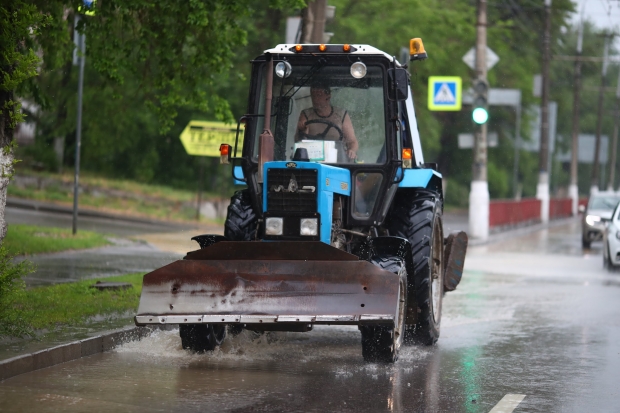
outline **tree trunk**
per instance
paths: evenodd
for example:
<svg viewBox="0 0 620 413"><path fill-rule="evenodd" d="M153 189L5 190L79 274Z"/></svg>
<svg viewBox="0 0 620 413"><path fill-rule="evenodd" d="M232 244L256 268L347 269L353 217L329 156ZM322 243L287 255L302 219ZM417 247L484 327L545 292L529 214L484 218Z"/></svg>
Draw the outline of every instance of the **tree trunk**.
<svg viewBox="0 0 620 413"><path fill-rule="evenodd" d="M19 109L12 105L6 105L15 99L13 91L0 91L0 183L0 245L3 241L7 232L8 226L5 220L5 210L8 184L13 172L13 167L14 155L12 145L14 128L10 121L10 115L9 111Z"/></svg>

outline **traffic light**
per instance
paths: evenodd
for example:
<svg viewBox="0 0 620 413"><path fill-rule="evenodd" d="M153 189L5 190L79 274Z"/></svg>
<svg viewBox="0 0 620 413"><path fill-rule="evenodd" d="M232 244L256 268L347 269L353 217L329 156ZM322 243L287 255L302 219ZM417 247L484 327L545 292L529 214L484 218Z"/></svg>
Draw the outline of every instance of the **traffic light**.
<svg viewBox="0 0 620 413"><path fill-rule="evenodd" d="M488 91L489 87L488 82L484 79L476 79L473 85L474 95L472 117L474 122L481 125L486 123L489 117L488 110Z"/></svg>

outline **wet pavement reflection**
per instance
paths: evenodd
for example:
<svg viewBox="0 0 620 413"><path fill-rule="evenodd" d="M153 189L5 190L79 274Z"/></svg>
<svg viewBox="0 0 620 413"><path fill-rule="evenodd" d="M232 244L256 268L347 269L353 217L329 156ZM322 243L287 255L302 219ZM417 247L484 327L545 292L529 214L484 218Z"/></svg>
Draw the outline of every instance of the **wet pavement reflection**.
<svg viewBox="0 0 620 413"><path fill-rule="evenodd" d="M121 245L82 251L73 251L51 254L43 254L26 258L36 265L36 272L23 278L29 287L74 281L78 280L104 277L141 272L148 272L181 258L183 255L163 252L148 244L135 242L127 242Z"/></svg>
<svg viewBox="0 0 620 413"><path fill-rule="evenodd" d="M211 354L190 354L182 350L177 330L159 331L139 342L128 343L114 351L18 376L0 383L0 411L66 411L291 412L488 412L507 394L527 395L514 412L618 412L620 364L620 273L608 273L603 269L599 246L585 252L580 249L578 224L571 223L487 246L470 248L464 278L457 290L445 296L441 336L436 347L406 346L394 365L363 363L359 333L355 327L318 327L308 333L270 333L258 336L247 331L226 340L222 347Z"/></svg>

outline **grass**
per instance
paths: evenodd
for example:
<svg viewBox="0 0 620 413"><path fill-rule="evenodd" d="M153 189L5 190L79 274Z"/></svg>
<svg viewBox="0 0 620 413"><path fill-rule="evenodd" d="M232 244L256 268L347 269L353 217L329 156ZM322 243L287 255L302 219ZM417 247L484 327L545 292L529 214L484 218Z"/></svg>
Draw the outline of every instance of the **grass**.
<svg viewBox="0 0 620 413"><path fill-rule="evenodd" d="M143 273L137 273L120 276L101 278L34 288L22 292L14 301L13 305L33 330L51 330L66 325L77 326L86 325L96 317L106 316L111 317L118 316L124 313L137 311L142 285ZM130 282L134 288L114 291L101 291L89 287L97 281L122 282Z"/></svg>
<svg viewBox="0 0 620 413"><path fill-rule="evenodd" d="M3 242L10 254L17 255L29 255L41 253L47 253L68 250L91 248L98 247L111 244L104 235L93 232L80 230L74 237L70 229L65 229L30 225L16 224L10 224L7 235Z"/></svg>
<svg viewBox="0 0 620 413"><path fill-rule="evenodd" d="M80 186L81 192L79 198L80 207L95 209L107 212L169 220L184 221L195 221L196 205L196 192L160 185L144 184L128 180L107 179L83 173L80 176ZM8 186L8 195L12 197L57 203L62 205L71 206L73 201L73 174L68 172L61 174L20 169L17 174L30 178L30 184L20 187L13 184ZM203 200L223 198L212 193L204 192L202 196Z"/></svg>

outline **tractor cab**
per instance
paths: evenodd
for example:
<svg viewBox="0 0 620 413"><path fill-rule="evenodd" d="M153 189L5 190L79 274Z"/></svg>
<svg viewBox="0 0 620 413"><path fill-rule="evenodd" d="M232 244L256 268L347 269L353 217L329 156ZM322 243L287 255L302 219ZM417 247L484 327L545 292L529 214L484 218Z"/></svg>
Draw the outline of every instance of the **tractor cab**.
<svg viewBox="0 0 620 413"><path fill-rule="evenodd" d="M392 57L370 45L280 45L266 51L254 61L242 160L243 174L253 196L256 209L264 213L266 223L275 206L297 213L318 212L324 234L311 232L316 236L305 237L291 229L300 223L294 218L294 226L282 221L271 235L268 224L264 226L264 239L319 239L331 245L337 237L331 235L334 207L342 216L339 220L344 227L358 227L367 233L369 227L379 227L385 218L391 199L395 194L405 168L424 164L406 69ZM327 188L329 196L324 211L312 203ZM334 175L339 187L326 188L330 175ZM316 181L320 174L325 180Z"/></svg>

